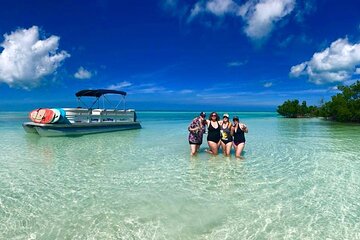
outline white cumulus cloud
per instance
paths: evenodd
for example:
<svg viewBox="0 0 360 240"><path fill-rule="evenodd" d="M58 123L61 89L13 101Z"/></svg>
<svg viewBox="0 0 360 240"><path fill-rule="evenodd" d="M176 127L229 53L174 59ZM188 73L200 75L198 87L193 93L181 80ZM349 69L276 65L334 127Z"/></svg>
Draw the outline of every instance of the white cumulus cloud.
<svg viewBox="0 0 360 240"><path fill-rule="evenodd" d="M270 34L274 27L276 22L280 21L284 17L292 12L294 8L295 4L295 0L253 0L247 2L241 6L238 12L239 15L242 16L246 23L244 30L245 34L249 37L256 40L260 40L266 37Z"/></svg>
<svg viewBox="0 0 360 240"><path fill-rule="evenodd" d="M53 74L65 59L71 55L64 51L58 51L60 37L52 35L48 38L40 39L39 29L36 25L28 29L19 29L9 34L4 34L4 40L1 44L3 50L0 54L0 82L3 82L7 84L11 87L17 87L25 89L30 89L39 86L44 77Z"/></svg>
<svg viewBox="0 0 360 240"><path fill-rule="evenodd" d="M221 16L227 13L235 12L236 9L237 11L238 6L236 3L231 0L211 0L206 3L206 10L218 16Z"/></svg>
<svg viewBox="0 0 360 240"><path fill-rule="evenodd" d="M241 5L232 0L209 0L196 2L190 12L189 21L193 20L197 16L203 13L208 13L220 17L226 15L230 15L236 17L241 17L245 23L244 32L250 38L254 40L261 40L267 37L273 30L277 22L292 12L295 6L295 0L250 0Z"/></svg>
<svg viewBox="0 0 360 240"><path fill-rule="evenodd" d="M92 77L92 73L91 72L87 70L82 67L80 67L76 73L74 75L75 78L82 79L90 79Z"/></svg>
<svg viewBox="0 0 360 240"><path fill-rule="evenodd" d="M310 60L299 64L292 67L290 71L290 75L294 77L304 76L308 77L309 81L318 84L337 82L344 82L351 79L352 76L358 72L357 66L360 64L360 43L353 44L349 42L347 38L339 39L331 43L330 47L326 48L324 51L315 53Z"/></svg>
<svg viewBox="0 0 360 240"><path fill-rule="evenodd" d="M210 0L208 1L201 1L197 2L191 10L191 14L190 15L189 20L191 20L201 13L209 13L213 14L217 16L223 16L226 14L232 13L236 13L238 6L236 3L231 0Z"/></svg>

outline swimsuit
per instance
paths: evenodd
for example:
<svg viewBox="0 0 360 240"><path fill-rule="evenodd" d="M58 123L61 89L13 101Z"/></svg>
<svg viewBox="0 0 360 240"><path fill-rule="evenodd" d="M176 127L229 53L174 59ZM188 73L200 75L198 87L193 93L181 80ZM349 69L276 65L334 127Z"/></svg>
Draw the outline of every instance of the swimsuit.
<svg viewBox="0 0 360 240"><path fill-rule="evenodd" d="M200 142L193 142L189 141L189 144L192 145L199 145L199 147L202 143L202 141Z"/></svg>
<svg viewBox="0 0 360 240"><path fill-rule="evenodd" d="M230 143L228 142L232 142L233 139L231 135L231 131L229 127L229 125L231 124L227 123L225 129L222 124L221 129L221 141L225 144Z"/></svg>
<svg viewBox="0 0 360 240"><path fill-rule="evenodd" d="M219 142L221 137L220 134L220 127L218 121L217 123L218 127L216 128L213 127L210 121L208 128L208 132L207 141L209 141L217 143Z"/></svg>
<svg viewBox="0 0 360 240"><path fill-rule="evenodd" d="M241 129L239 125L237 129L236 130L235 132L234 130L234 137L233 135L234 141L234 143L236 146L240 144L241 143L245 143L245 138L244 133Z"/></svg>

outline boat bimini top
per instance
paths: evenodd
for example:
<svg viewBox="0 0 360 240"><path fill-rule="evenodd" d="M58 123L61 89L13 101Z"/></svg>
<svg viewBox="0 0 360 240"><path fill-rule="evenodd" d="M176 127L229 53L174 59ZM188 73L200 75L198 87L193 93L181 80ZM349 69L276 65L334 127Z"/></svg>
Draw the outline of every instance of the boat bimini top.
<svg viewBox="0 0 360 240"><path fill-rule="evenodd" d="M80 102L86 107L91 109L97 103L99 109L99 101L102 96L103 98L103 106L105 105L104 102L105 99L110 105L112 105L110 101L107 99L105 95L108 94L114 94L121 95L122 97L119 102L114 108L115 109L117 109L120 104L123 103L124 105L124 111L125 109L125 97L127 94L126 92L122 91L107 89L97 89L93 90L83 90L79 91L75 94L79 102ZM81 102L81 97L93 97L97 98L95 100L89 108L82 100Z"/></svg>

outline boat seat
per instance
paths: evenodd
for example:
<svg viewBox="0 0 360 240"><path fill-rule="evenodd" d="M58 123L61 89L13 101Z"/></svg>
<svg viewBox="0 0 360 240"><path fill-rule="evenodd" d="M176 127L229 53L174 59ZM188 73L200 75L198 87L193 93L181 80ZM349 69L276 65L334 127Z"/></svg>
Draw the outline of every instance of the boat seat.
<svg viewBox="0 0 360 240"><path fill-rule="evenodd" d="M101 115L103 111L103 109L92 109L91 115Z"/></svg>

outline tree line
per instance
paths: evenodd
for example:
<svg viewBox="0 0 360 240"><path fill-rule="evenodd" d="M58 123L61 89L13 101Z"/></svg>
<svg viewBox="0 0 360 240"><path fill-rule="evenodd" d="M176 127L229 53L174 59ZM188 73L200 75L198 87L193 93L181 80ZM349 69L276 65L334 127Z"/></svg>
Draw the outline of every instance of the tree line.
<svg viewBox="0 0 360 240"><path fill-rule="evenodd" d="M349 86L338 86L338 88L341 92L332 97L330 101L324 103L320 106L307 106L306 100L300 104L298 100L289 100L285 101L282 105L278 106L277 111L280 115L290 118L311 117L323 117L332 120L342 122L356 122L360 123L360 80Z"/></svg>

